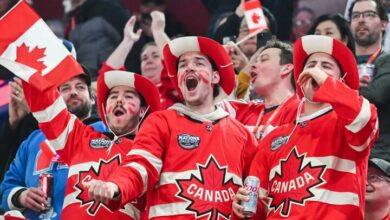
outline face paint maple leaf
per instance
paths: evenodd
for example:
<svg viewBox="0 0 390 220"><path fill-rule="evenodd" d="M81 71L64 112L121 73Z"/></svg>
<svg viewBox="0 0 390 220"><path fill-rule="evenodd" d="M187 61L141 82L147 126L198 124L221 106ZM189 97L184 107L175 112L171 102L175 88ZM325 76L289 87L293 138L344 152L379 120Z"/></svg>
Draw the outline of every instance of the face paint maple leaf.
<svg viewBox="0 0 390 220"><path fill-rule="evenodd" d="M229 219L231 212L231 205L233 197L239 186L233 182L232 178L225 180L227 171L227 167L220 167L214 157L212 155L208 160L205 165L198 164L198 169L199 175L191 174L191 179L177 180L177 184L179 188L178 197L190 202L186 209L195 213L197 218L210 219ZM198 175L201 179L197 178Z"/></svg>
<svg viewBox="0 0 390 220"><path fill-rule="evenodd" d="M45 48L41 48L35 47L30 51L30 47L24 43L18 47L17 48L17 52L16 59L15 61L26 65L33 68L39 72L39 73L46 68L46 65L42 62L44 61L38 61L41 59L46 56L45 55Z"/></svg>
<svg viewBox="0 0 390 220"><path fill-rule="evenodd" d="M91 181L92 179L101 180L106 180L113 171L120 165L120 160L119 155L108 161L100 160L98 169L96 170L91 166L89 170L80 172L78 178L78 182L74 186L79 190L79 194L75 198L81 201L81 206L89 205L87 211L90 215L94 216L99 209L102 205L108 210L109 210L108 206L104 202L99 202L90 198L88 194L88 189L85 188L83 183Z"/></svg>
<svg viewBox="0 0 390 220"><path fill-rule="evenodd" d="M304 164L305 154L299 155L296 148L293 148L288 156L288 158L280 161L281 173L276 173L274 177L269 184L269 196L271 199L270 207L276 210L280 208L280 212L282 216L287 217L293 204L304 206L305 200L314 197L312 189L324 183L322 176L325 170L325 165L313 166L311 162Z"/></svg>

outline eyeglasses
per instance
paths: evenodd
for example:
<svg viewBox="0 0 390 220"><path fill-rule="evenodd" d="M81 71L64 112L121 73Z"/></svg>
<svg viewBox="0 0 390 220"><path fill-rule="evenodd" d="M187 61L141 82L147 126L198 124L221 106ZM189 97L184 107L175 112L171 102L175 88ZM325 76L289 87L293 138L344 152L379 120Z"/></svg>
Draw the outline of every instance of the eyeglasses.
<svg viewBox="0 0 390 220"><path fill-rule="evenodd" d="M378 15L378 13L374 11L366 11L362 12L352 12L351 16L351 20L354 21L356 21L360 19L361 15L363 15L363 19L366 19L371 20L377 17Z"/></svg>
<svg viewBox="0 0 390 220"><path fill-rule="evenodd" d="M308 19L303 19L305 20L295 20L293 21L293 25L296 27L306 26L310 26L312 23L312 21Z"/></svg>
<svg viewBox="0 0 390 220"><path fill-rule="evenodd" d="M386 177L386 176L374 174L371 174L367 176L367 181L370 182L378 182L385 181L390 182L390 178Z"/></svg>

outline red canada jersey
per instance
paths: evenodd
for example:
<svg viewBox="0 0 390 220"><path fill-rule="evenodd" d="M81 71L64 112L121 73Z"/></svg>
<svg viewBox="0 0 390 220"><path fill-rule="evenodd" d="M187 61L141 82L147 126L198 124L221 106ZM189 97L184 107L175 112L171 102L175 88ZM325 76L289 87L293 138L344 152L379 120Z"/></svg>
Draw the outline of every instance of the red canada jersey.
<svg viewBox="0 0 390 220"><path fill-rule="evenodd" d="M88 192L83 183L87 182L93 179L100 180L106 180L120 165L123 159L132 147L133 141L125 138L120 138L116 140L114 145L110 148L112 141L106 135L93 129L92 127L84 125L76 116L69 113L63 100L56 89L51 89L43 93L28 85L24 84L24 88L26 95L26 99L34 116L38 121L41 129L47 138L46 144L51 147L57 152L63 162L69 165L69 170L64 199L63 209L61 219L139 219L143 209L142 202L136 202L124 204L118 211L113 212L109 209L107 204L93 200L89 197Z"/></svg>
<svg viewBox="0 0 390 220"><path fill-rule="evenodd" d="M334 219L340 220L345 219L364 219L365 189L367 166L370 150L378 135L378 121L375 107L362 97L358 96L358 92L350 89L342 83L329 77L315 94L314 101L325 103L330 103L331 106L301 118L294 124L283 125L276 129L264 138L255 157L251 166L250 174L260 177L261 187L268 191L268 206L269 210L267 219Z"/></svg>
<svg viewBox="0 0 390 220"><path fill-rule="evenodd" d="M284 124L291 123L295 120L297 112L297 108L299 104L299 100L296 94L286 100L279 106L275 106L274 108L266 109L265 104L253 101L248 102L240 101L223 101L221 105L230 115L230 116L234 118L243 124L258 138L264 137L274 129L279 126Z"/></svg>
<svg viewBox="0 0 390 220"><path fill-rule="evenodd" d="M230 218L232 210L232 198L242 183L243 178L247 175L251 161L255 153L257 141L248 130L235 120L226 115L213 122L201 122L179 113L175 110L167 110L159 112L152 113L144 122L135 140L134 145L122 167L110 177L110 181L115 183L120 187L122 203L132 200L147 191L147 210L145 218L152 219L226 219Z"/></svg>

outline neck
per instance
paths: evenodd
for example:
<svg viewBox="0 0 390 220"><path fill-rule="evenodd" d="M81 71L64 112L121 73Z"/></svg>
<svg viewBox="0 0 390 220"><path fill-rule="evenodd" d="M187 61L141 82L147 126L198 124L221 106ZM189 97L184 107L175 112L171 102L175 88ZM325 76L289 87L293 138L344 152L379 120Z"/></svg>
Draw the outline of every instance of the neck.
<svg viewBox="0 0 390 220"><path fill-rule="evenodd" d="M312 114L329 106L331 105L327 103L312 103L308 101L305 101L304 104L304 110L302 115L300 116L306 116Z"/></svg>
<svg viewBox="0 0 390 220"><path fill-rule="evenodd" d="M200 105L191 105L190 103L186 102L186 106L190 108L193 111L201 115L207 114L212 112L215 111L215 107L213 102L213 98L211 97L212 98L211 100L207 100L203 101Z"/></svg>
<svg viewBox="0 0 390 220"><path fill-rule="evenodd" d="M267 89L267 93L264 96L265 104L266 108L277 106L283 103L285 100L294 95L294 92L292 88L288 87L287 88L285 84L279 84L281 85L274 87L276 88Z"/></svg>
<svg viewBox="0 0 390 220"><path fill-rule="evenodd" d="M390 204L380 204L376 203L366 202L365 211L365 220L381 220L388 215L389 215L390 211Z"/></svg>
<svg viewBox="0 0 390 220"><path fill-rule="evenodd" d="M380 47L381 49L381 41L379 41L369 46L360 46L357 44L355 44L356 50L356 54L357 56L368 55L374 54Z"/></svg>

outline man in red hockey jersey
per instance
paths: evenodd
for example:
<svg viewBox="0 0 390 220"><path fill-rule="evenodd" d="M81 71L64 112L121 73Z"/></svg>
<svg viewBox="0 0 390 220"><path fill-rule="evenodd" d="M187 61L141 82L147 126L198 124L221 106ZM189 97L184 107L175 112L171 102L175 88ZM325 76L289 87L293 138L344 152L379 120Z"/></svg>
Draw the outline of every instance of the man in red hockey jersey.
<svg viewBox="0 0 390 220"><path fill-rule="evenodd" d="M214 104L231 93L234 87L234 73L233 66L224 48L218 43L210 39L202 37L183 37L171 41L164 49L164 60L173 82L178 91L184 98L184 104L178 103L167 110L152 114L145 121L123 166L111 175L107 182L95 181L89 184L91 197L103 201L110 200L115 196L116 200L112 200L111 207L116 208L118 204L122 204L132 200L147 192L147 208L146 217L150 219L170 219L175 217L182 219L208 219L229 218L231 214L231 203L235 192L242 183L243 178L247 175L249 165L256 148L256 139L240 123L229 117L227 113Z"/></svg>
<svg viewBox="0 0 390 220"><path fill-rule="evenodd" d="M294 44L294 66L296 82L299 88L297 92L303 100L298 109L297 119L294 124L287 124L276 129L264 138L255 157L251 166L250 174L260 177L261 188L268 193L268 210L267 219L348 219L352 218L362 220L364 216L365 183L367 172L367 164L370 150L378 135L378 125L376 108L363 97L358 95L359 81L355 58L351 51L340 42L329 37L309 35L301 38ZM243 217L242 208L240 201L247 199L245 190L240 189L233 204L233 208L238 217Z"/></svg>
<svg viewBox="0 0 390 220"><path fill-rule="evenodd" d="M108 71L99 76L97 84L97 105L100 116L111 132L105 133L97 132L91 127L85 125L73 115L68 112L64 103L57 90L53 89L42 92L23 82L26 99L34 116L37 120L41 129L47 137L46 144L58 153L62 161L70 167L65 192L62 219L139 219L145 204L131 202L123 203L119 210L112 212L104 202L91 200L88 195L88 190L84 185L92 179L105 179L110 176L113 171L120 166L132 146L134 136L137 132L138 126L147 113L159 110L160 104L158 90L154 84L145 78L137 74L124 71Z"/></svg>

